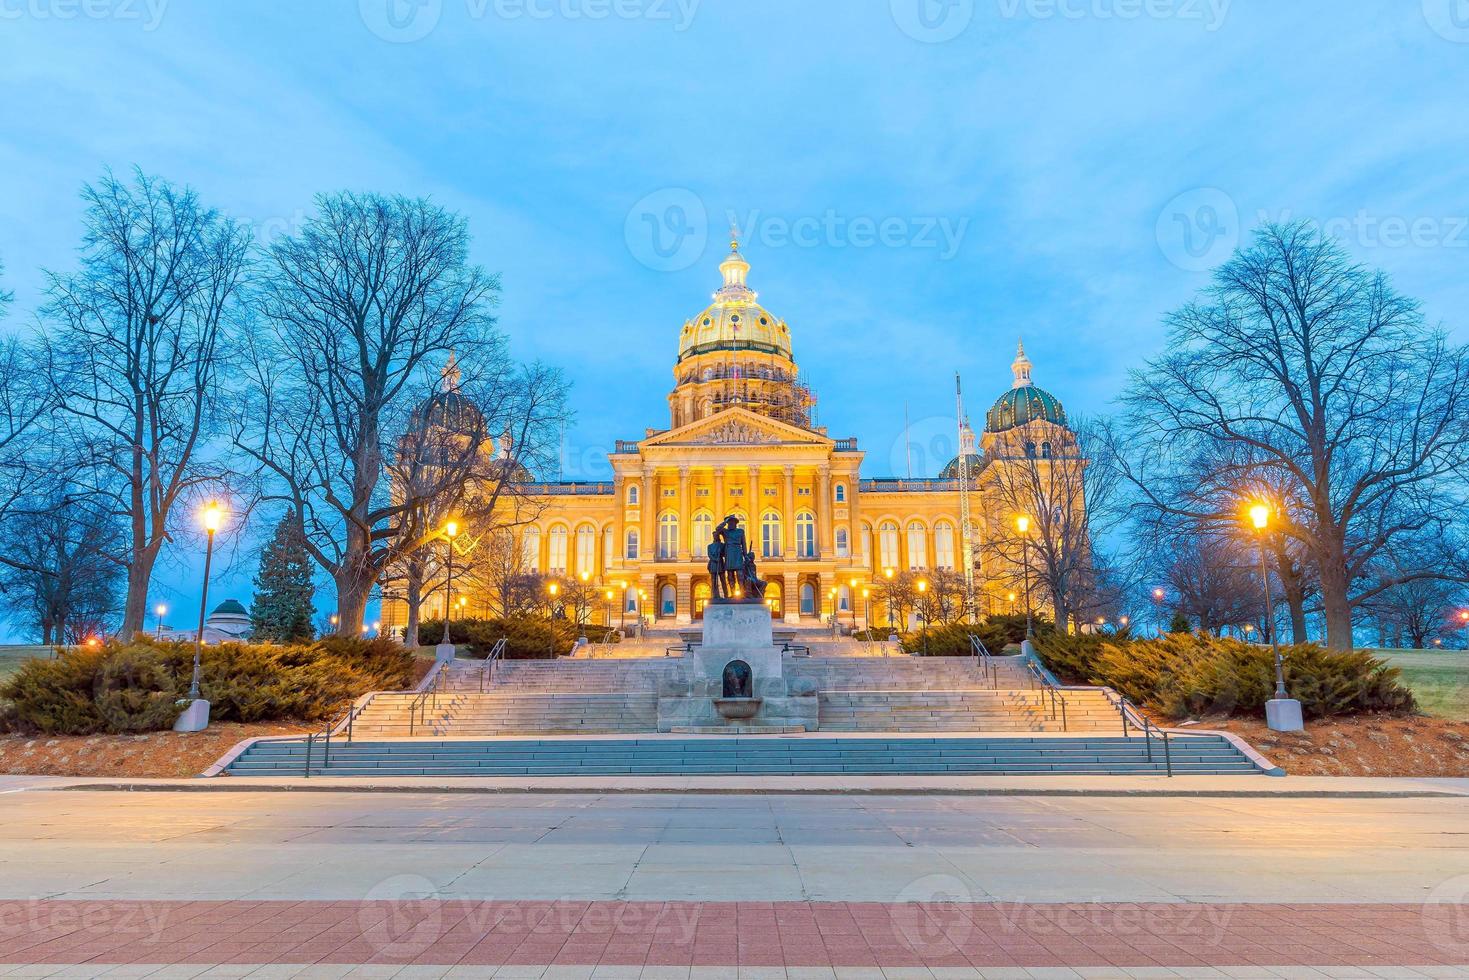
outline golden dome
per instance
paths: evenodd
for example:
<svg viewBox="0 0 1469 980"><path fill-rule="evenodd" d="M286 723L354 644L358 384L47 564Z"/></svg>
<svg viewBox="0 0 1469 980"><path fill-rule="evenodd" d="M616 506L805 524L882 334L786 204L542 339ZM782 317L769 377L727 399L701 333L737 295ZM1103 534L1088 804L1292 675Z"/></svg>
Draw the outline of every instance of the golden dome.
<svg viewBox="0 0 1469 980"><path fill-rule="evenodd" d="M713 294L713 304L685 324L680 337L679 360L713 351L754 351L792 358L788 326L758 304L756 293L748 287L746 280L750 265L740 253L738 239L732 239L730 255L719 265L725 284Z"/></svg>

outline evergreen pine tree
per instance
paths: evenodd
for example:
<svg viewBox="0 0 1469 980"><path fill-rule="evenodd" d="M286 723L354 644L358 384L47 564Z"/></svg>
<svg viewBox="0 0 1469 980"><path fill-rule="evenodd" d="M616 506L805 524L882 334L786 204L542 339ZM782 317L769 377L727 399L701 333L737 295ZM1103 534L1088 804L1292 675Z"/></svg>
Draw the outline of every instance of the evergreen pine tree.
<svg viewBox="0 0 1469 980"><path fill-rule="evenodd" d="M314 637L313 618L313 569L305 545L304 533L299 516L289 511L279 523L270 542L262 549L258 575L254 578L255 591L250 612L254 640L282 643L308 641Z"/></svg>
<svg viewBox="0 0 1469 980"><path fill-rule="evenodd" d="M1176 611L1173 615L1168 632L1176 634L1186 634L1192 632L1192 628L1189 620L1186 614L1181 611Z"/></svg>

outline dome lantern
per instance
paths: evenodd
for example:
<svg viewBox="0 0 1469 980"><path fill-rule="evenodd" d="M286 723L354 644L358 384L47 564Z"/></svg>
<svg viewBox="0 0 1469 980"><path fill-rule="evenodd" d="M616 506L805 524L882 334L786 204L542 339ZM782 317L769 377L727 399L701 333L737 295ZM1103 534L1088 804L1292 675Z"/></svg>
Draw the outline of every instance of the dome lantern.
<svg viewBox="0 0 1469 980"><path fill-rule="evenodd" d="M1019 388L1032 386L1031 375L1032 363L1025 354L1022 340L1018 343L1016 360L1012 362L1012 371L1014 378L1012 388Z"/></svg>

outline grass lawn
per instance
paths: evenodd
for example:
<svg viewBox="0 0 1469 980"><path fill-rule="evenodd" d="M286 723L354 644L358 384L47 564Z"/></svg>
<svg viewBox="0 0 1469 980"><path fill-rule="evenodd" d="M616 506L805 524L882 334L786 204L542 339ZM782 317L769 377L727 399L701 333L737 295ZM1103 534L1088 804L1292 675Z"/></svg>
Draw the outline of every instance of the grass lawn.
<svg viewBox="0 0 1469 980"><path fill-rule="evenodd" d="M1430 715L1469 722L1469 651L1455 650L1430 651L1408 650L1380 650L1373 652L1401 670L1404 682L1413 690L1421 710Z"/></svg>
<svg viewBox="0 0 1469 980"><path fill-rule="evenodd" d="M36 657L51 657L52 648L45 646L11 645L0 645L0 682L17 670L23 661Z"/></svg>

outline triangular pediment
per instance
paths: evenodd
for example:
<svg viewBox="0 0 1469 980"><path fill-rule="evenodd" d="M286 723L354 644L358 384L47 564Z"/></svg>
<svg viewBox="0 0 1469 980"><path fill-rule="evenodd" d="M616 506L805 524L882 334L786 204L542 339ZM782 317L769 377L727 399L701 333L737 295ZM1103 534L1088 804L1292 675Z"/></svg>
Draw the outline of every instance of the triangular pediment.
<svg viewBox="0 0 1469 980"><path fill-rule="evenodd" d="M658 434L640 443L642 449L675 446L833 446L833 440L810 430L782 422L743 408L731 408L709 417Z"/></svg>

